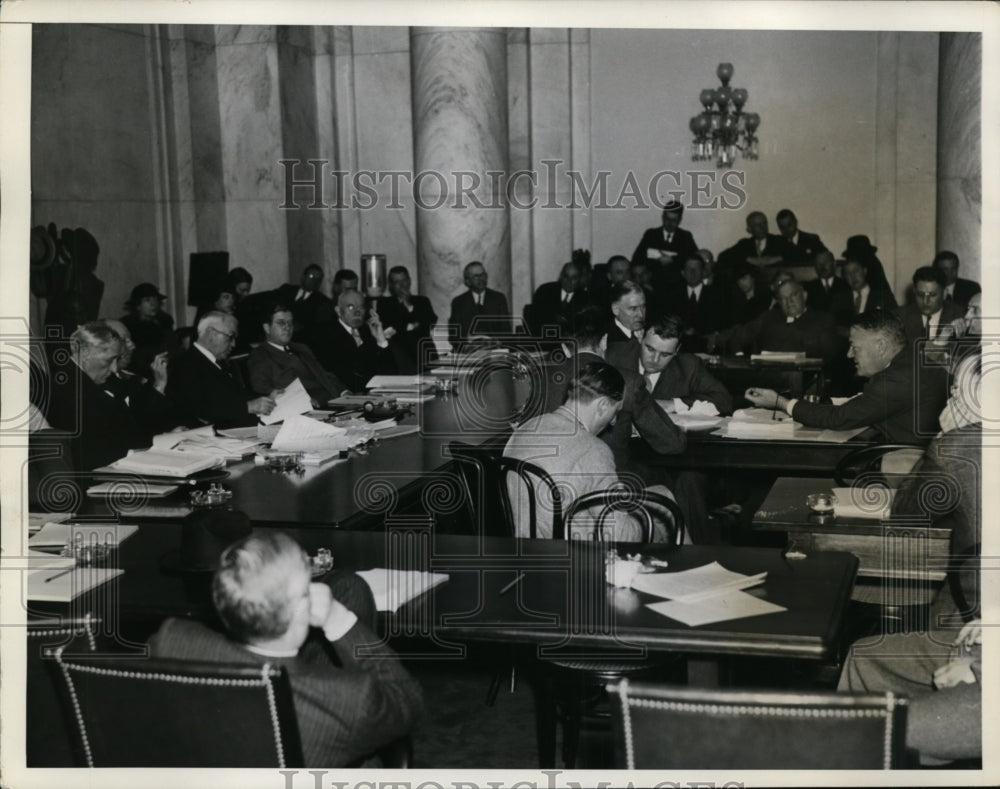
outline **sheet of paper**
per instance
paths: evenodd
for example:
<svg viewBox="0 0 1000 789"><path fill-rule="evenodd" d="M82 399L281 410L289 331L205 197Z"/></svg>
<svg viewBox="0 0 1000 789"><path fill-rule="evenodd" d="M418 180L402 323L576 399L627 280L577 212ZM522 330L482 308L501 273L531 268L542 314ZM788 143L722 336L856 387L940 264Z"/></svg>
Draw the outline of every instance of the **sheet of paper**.
<svg viewBox="0 0 1000 789"><path fill-rule="evenodd" d="M823 430L815 440L834 443L843 443L853 438L868 429L867 427L862 427L850 430Z"/></svg>
<svg viewBox="0 0 1000 789"><path fill-rule="evenodd" d="M275 399L275 408L267 415L261 415L259 420L268 425L283 421L293 416L304 414L312 409L312 401L299 379L295 378Z"/></svg>
<svg viewBox="0 0 1000 789"><path fill-rule="evenodd" d="M94 497L125 494L125 490L120 482L106 482L87 488L87 495ZM141 490L142 495L155 498L169 495L178 489L179 485L145 483ZM134 492L138 486L128 482L129 491Z"/></svg>
<svg viewBox="0 0 1000 789"><path fill-rule="evenodd" d="M272 443L271 449L281 451L331 451L348 448L350 443L347 439L346 430L340 427L299 415L293 415L284 421Z"/></svg>
<svg viewBox="0 0 1000 789"><path fill-rule="evenodd" d="M258 430L257 426L249 426L247 427L238 427L218 430L219 435L240 440L255 441L258 439Z"/></svg>
<svg viewBox="0 0 1000 789"><path fill-rule="evenodd" d="M897 491L877 486L871 486L864 488L833 488L833 493L837 499L834 510L836 516L844 518L873 519L881 520L889 517L894 496Z"/></svg>
<svg viewBox="0 0 1000 789"><path fill-rule="evenodd" d="M700 567L678 572L654 573L637 575L632 584L633 589L669 599L685 602L691 602L725 593L732 590L746 588L762 583L766 577L766 572L753 575L747 575L727 570L716 561Z"/></svg>
<svg viewBox="0 0 1000 789"><path fill-rule="evenodd" d="M392 570L381 568L357 572L358 576L364 580L372 590L377 610L395 612L399 607L438 585L448 580L448 574L417 571Z"/></svg>
<svg viewBox="0 0 1000 789"><path fill-rule="evenodd" d="M89 567L81 567L68 572L50 569L38 570L29 573L27 579L27 595L29 600L38 601L69 602L81 594L122 574L124 570Z"/></svg>
<svg viewBox="0 0 1000 789"><path fill-rule="evenodd" d="M75 513L61 513L54 512L50 513L28 513L28 527L30 533L39 530L47 523L60 523L73 518Z"/></svg>
<svg viewBox="0 0 1000 789"><path fill-rule="evenodd" d="M201 427L185 430L165 433L154 436L152 440L152 447L159 449L170 449L186 440L198 438L215 438L215 431L212 425L207 425Z"/></svg>
<svg viewBox="0 0 1000 789"><path fill-rule="evenodd" d="M118 545L137 531L138 527L134 525L110 524L90 524L48 523L38 532L29 538L28 543L29 547L62 547L75 540L78 533L86 543L106 543L110 545Z"/></svg>
<svg viewBox="0 0 1000 789"><path fill-rule="evenodd" d="M424 383L422 376L418 375L378 375L371 378L365 386L369 389L391 389L399 387L410 388L418 386Z"/></svg>
<svg viewBox="0 0 1000 789"><path fill-rule="evenodd" d="M726 594L713 597L692 603L670 600L646 605L651 610L692 627L707 624L785 611L787 608L761 599L741 591L733 591Z"/></svg>

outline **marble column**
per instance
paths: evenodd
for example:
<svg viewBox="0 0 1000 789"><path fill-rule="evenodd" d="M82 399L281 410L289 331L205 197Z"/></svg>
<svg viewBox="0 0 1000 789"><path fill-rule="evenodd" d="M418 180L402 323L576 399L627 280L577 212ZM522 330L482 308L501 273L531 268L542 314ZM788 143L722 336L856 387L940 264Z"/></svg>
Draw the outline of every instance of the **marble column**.
<svg viewBox="0 0 1000 789"><path fill-rule="evenodd" d="M937 194L937 250L946 249L956 252L961 262L961 276L981 280L981 250L980 245L982 217L981 158L981 96L982 40L980 33L941 33L939 56Z"/></svg>
<svg viewBox="0 0 1000 789"><path fill-rule="evenodd" d="M431 300L436 312L446 321L451 298L464 290L462 268L473 259L483 262L489 274L490 286L511 298L510 230L502 180L488 178L488 171L507 171L508 134L507 113L507 34L504 28L412 28L410 32L415 171L423 175L413 189L420 194L416 208L417 250L420 291ZM464 183L456 184L457 173L475 174L461 177ZM470 188L476 176L481 180L478 188ZM464 197L458 190L469 188Z"/></svg>

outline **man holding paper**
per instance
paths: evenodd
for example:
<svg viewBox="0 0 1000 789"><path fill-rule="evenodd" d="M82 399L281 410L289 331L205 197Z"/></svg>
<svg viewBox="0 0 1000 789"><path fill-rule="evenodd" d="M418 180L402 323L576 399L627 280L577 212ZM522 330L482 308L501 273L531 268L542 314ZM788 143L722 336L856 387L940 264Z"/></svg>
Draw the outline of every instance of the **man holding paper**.
<svg viewBox="0 0 1000 789"><path fill-rule="evenodd" d="M262 324L265 340L251 352L248 361L251 388L259 395L267 395L275 390L287 388L297 377L312 400L313 407L321 408L330 400L350 391L336 376L322 367L310 348L304 344L291 341L294 328L294 319L292 311L287 305L278 303L273 306L267 321Z"/></svg>
<svg viewBox="0 0 1000 789"><path fill-rule="evenodd" d="M151 654L156 657L213 662L283 666L289 674L306 767L346 766L366 757L379 747L408 733L422 706L421 691L394 654L373 631L376 610L370 589L355 574L333 573L326 583L311 583L309 557L291 537L279 531L266 530L235 543L223 552L212 586L213 603L226 631L225 635L194 620L173 618L166 620L150 641Z"/></svg>

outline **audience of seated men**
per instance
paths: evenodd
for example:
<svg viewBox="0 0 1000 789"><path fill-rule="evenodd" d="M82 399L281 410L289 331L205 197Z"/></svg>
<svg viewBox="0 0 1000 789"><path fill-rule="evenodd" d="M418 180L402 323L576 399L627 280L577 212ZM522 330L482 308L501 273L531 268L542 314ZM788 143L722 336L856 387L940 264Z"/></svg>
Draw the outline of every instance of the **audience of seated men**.
<svg viewBox="0 0 1000 789"><path fill-rule="evenodd" d="M234 316L220 312L208 312L197 325L197 338L190 348L170 360L168 367L167 395L186 416L190 424L212 424L218 427L248 426L258 424L257 416L269 414L274 409L276 392L256 397L245 389L240 375L229 360L237 337L238 325Z"/></svg>
<svg viewBox="0 0 1000 789"><path fill-rule="evenodd" d="M667 289L681 282L680 269L685 260L698 254L698 247L691 233L680 227L685 207L678 201L673 200L665 204L661 217L661 226L647 229L633 253L631 260L633 264L643 262L649 265L655 287L659 289Z"/></svg>
<svg viewBox="0 0 1000 789"><path fill-rule="evenodd" d="M782 237L786 243L784 255L784 264L794 266L805 266L814 265L816 255L827 249L818 235L799 230L797 218L791 210L786 208L779 211L776 216L776 221Z"/></svg>
<svg viewBox="0 0 1000 789"><path fill-rule="evenodd" d="M504 449L505 456L530 462L542 468L561 489L564 510L576 499L587 493L617 487L622 483L611 448L598 438L617 416L623 405L625 381L621 373L609 364L595 361L582 365L568 387L566 402L550 412L527 420L515 429ZM513 475L508 476L508 489L514 508L519 537L529 537L530 491ZM641 525L628 513L616 512L612 528L614 541L639 541L642 535ZM553 538L551 505L541 498L537 502L537 538ZM626 481L631 490L641 486L641 482L630 474ZM661 525L657 524L653 540L666 538ZM591 528L581 520L574 520L574 526ZM667 488L655 487L656 491L669 496Z"/></svg>
<svg viewBox="0 0 1000 789"><path fill-rule="evenodd" d="M276 303L267 322L263 324L264 341L256 346L250 354L247 363L251 390L260 395L267 395L276 390L282 390L298 378L312 401L314 408L324 408L330 399L338 397L349 390L337 377L322 367L310 348L303 343L293 342L294 319L290 306Z"/></svg>
<svg viewBox="0 0 1000 789"><path fill-rule="evenodd" d="M720 334L731 353L773 351L804 352L809 358L822 358L827 365L834 360L841 351L841 341L836 332L832 316L828 313L809 308L804 288L799 282L793 280L782 283L776 292L780 311L770 309L752 321Z"/></svg>
<svg viewBox="0 0 1000 789"><path fill-rule="evenodd" d="M952 395L940 416L942 433L932 441L922 459L898 489L892 505L892 517L931 518L937 526L951 526L949 582L940 588L931 603L929 630L871 636L855 643L848 654L840 680L840 691L859 693L891 692L908 697L907 746L918 751L921 763L929 765L982 757L982 673L980 593L981 513L981 357L974 355L961 360L955 372ZM951 509L943 512L941 504L950 501Z"/></svg>
<svg viewBox="0 0 1000 789"><path fill-rule="evenodd" d="M366 321L366 307L364 298L358 290L345 290L339 295L336 307L336 321L327 325L316 354L322 365L353 392L363 392L368 382L373 376L381 374L394 374L396 370L383 325L377 313L373 312Z"/></svg>
<svg viewBox="0 0 1000 789"><path fill-rule="evenodd" d="M285 668L290 681L305 766L314 768L350 765L371 755L375 749L409 733L422 708L422 692L395 655L375 632L375 607L370 588L355 574L337 573L323 582L312 582L310 558L292 538L278 530L264 530L230 546L223 553L212 581L212 602L227 632L220 633L192 619L168 618L148 642L153 657L217 663L259 665L267 663Z"/></svg>
<svg viewBox="0 0 1000 789"><path fill-rule="evenodd" d="M148 375L149 365L158 353L174 350L173 318L162 309L162 305L166 298L153 283L142 283L134 287L126 304L128 312L121 320L129 330L135 347L131 364L131 370L141 375Z"/></svg>
<svg viewBox="0 0 1000 789"><path fill-rule="evenodd" d="M328 324L335 320L333 302L320 290L324 277L323 269L319 265L313 264L306 267L301 275L299 284L287 283L276 289L273 294L273 301L291 306L295 322L294 339L310 346L315 352L319 353L319 346L323 343Z"/></svg>
<svg viewBox="0 0 1000 789"><path fill-rule="evenodd" d="M918 376L914 368L914 360L901 323L893 314L879 311L857 317L851 328L849 356L854 360L858 375L868 379L859 395L840 405L813 403L800 399L789 399L769 389L750 388L744 396L756 406L784 411L796 421L808 427L837 430L872 429L868 432L880 441L895 443L926 444L938 429L938 415L946 398L942 370L936 367L921 368Z"/></svg>
<svg viewBox="0 0 1000 789"><path fill-rule="evenodd" d="M677 315L681 318L684 328L682 336L682 344L686 352L704 352L707 347L706 338L722 327L723 314L724 310L722 300L714 286L704 284L704 262L699 254L683 261L682 277L684 281L667 294L666 303L667 314Z"/></svg>
<svg viewBox="0 0 1000 789"><path fill-rule="evenodd" d="M944 297L946 283L944 273L938 268L931 266L922 266L914 272L912 279L915 302L898 308L896 313L902 322L908 343L912 345L921 339L935 340L943 329L954 321L963 317L966 310L955 302L946 301Z"/></svg>
<svg viewBox="0 0 1000 789"><path fill-rule="evenodd" d="M532 334L540 337L544 327L560 327L564 329L570 326L575 315L579 310L590 302L590 298L583 288L579 263L569 262L562 266L558 281L544 283L537 288L533 296L530 308L525 310L525 317Z"/></svg>
<svg viewBox="0 0 1000 789"><path fill-rule="evenodd" d="M818 278L804 283L808 303L811 308L830 313L838 325L847 324L853 317L853 293L850 285L842 279L836 276L836 264L832 253L824 249L814 255L813 264Z"/></svg>
<svg viewBox="0 0 1000 789"><path fill-rule="evenodd" d="M467 288L465 292L452 299L448 323L453 348L458 352L466 343L475 342L499 335L509 335L512 330L511 315L506 297L499 292L488 288L488 275L482 262L474 261L466 265L463 271L463 281Z"/></svg>
<svg viewBox="0 0 1000 789"><path fill-rule="evenodd" d="M106 318L103 322L117 334L123 346L115 371L105 381L105 388L126 404L142 429L152 435L167 432L182 425L185 420L165 393L168 376L167 364L168 352L164 351L153 358L149 368L150 374L149 378L130 372L129 368L135 347L127 327L120 321Z"/></svg>
<svg viewBox="0 0 1000 789"><path fill-rule="evenodd" d="M392 330L389 342L397 372L401 374L410 374L420 372L420 346L424 345L423 360L429 361L435 358L431 341L431 331L438 319L428 298L411 293L411 279L405 266L394 266L388 272L388 287L390 295L378 299L376 308L380 319L388 334Z"/></svg>
<svg viewBox="0 0 1000 789"><path fill-rule="evenodd" d="M953 301L961 307L966 309L971 298L982 291L979 283L972 280L964 279L958 276L960 262L956 253L946 250L941 250L934 258L932 265L941 270L945 278L945 290L944 297L945 301Z"/></svg>
<svg viewBox="0 0 1000 789"><path fill-rule="evenodd" d="M46 393L32 392L32 400L45 408L44 415L52 429L67 434L73 467L78 470L89 470L106 465L124 456L132 449L145 448L151 446L152 432L141 426L129 404L107 388L108 378L116 373L123 348L122 341L112 328L102 321L83 323L69 338L70 361L61 368L59 375L50 376Z"/></svg>

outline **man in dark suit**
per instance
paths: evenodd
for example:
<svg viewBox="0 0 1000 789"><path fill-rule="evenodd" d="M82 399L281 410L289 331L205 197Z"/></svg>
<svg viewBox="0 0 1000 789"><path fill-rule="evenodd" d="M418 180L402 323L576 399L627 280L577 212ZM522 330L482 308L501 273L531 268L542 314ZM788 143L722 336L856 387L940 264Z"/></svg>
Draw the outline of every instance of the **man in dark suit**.
<svg viewBox="0 0 1000 789"><path fill-rule="evenodd" d="M707 337L722 327L724 312L722 301L714 286L704 284L704 262L699 254L684 260L682 274L684 283L667 294L667 313L679 316L683 324L682 347L689 352L704 352L707 347Z"/></svg>
<svg viewBox="0 0 1000 789"><path fill-rule="evenodd" d="M511 316L506 297L497 291L487 288L488 276L482 262L474 261L466 265L462 275L468 290L452 300L448 323L451 331L456 332L450 342L454 349L460 351L464 343L496 335L508 335L512 332Z"/></svg>
<svg viewBox="0 0 1000 789"><path fill-rule="evenodd" d="M644 329L646 317L646 293L640 285L628 279L613 286L610 294L612 319L607 332L606 345L611 346L621 343L631 343L637 348Z"/></svg>
<svg viewBox="0 0 1000 789"><path fill-rule="evenodd" d="M802 285L795 280L783 282L776 292L780 310L768 310L749 323L720 334L725 340L730 352L792 351L797 352L804 351L808 357L821 358L830 365L842 350L842 342L836 332L832 316L828 313L807 308L806 295Z"/></svg>
<svg viewBox="0 0 1000 789"><path fill-rule="evenodd" d="M234 316L220 312L208 312L200 321L197 328L197 340L188 349L169 362L166 394L195 425L199 422L224 427L249 426L257 424L257 416L269 414L275 405L276 391L264 396L254 397L246 390L239 374L228 360L236 340L238 325Z"/></svg>
<svg viewBox="0 0 1000 789"><path fill-rule="evenodd" d="M669 287L680 280L680 267L686 259L698 253L698 247L691 233L679 227L684 211L683 205L677 201L670 201L663 209L661 226L648 229L644 233L632 256L632 263L643 262L650 264L656 287Z"/></svg>
<svg viewBox="0 0 1000 789"><path fill-rule="evenodd" d="M782 236L786 242L785 264L795 266L806 266L813 265L815 256L826 249L818 235L799 230L796 215L789 209L783 209L776 215L776 221Z"/></svg>
<svg viewBox="0 0 1000 789"><path fill-rule="evenodd" d="M541 336L542 328L546 326L556 326L568 331L577 312L590 302L587 294L583 289L580 267L577 263L567 262L561 269L559 280L543 284L536 289L529 309L525 309L525 318L532 333L537 336Z"/></svg>
<svg viewBox="0 0 1000 789"><path fill-rule="evenodd" d="M818 278L804 283L809 307L830 313L838 325L850 321L853 311L853 294L849 284L835 275L835 261L832 253L824 249L814 255L813 264Z"/></svg>
<svg viewBox="0 0 1000 789"><path fill-rule="evenodd" d="M876 286L869 282L867 264L861 260L847 260L844 265L843 272L845 280L851 290L851 310L850 319L842 323L843 331L846 337L848 324L860 315L865 315L878 311L895 311L897 304L890 290Z"/></svg>
<svg viewBox="0 0 1000 789"><path fill-rule="evenodd" d="M755 270L749 263L737 263L731 272L732 282L727 293L725 317L722 323L723 328L748 323L770 308L772 296L768 288L758 283Z"/></svg>
<svg viewBox="0 0 1000 789"><path fill-rule="evenodd" d="M630 260L621 254L610 257L605 267L600 272L596 266L591 289L592 300L603 308L607 319L611 321L611 292L615 285L619 284L629 279Z"/></svg>
<svg viewBox="0 0 1000 789"><path fill-rule="evenodd" d="M868 379L861 394L838 406L812 403L783 397L772 390L750 388L744 396L756 406L784 411L805 426L836 430L849 430L864 427L869 428L876 439L887 442L925 444L935 435L939 427L938 416L947 398L944 369L935 366L921 369L918 379L913 368L913 357L901 323L895 316L882 310L858 317L851 328L849 357L854 359L858 375Z"/></svg>
<svg viewBox="0 0 1000 789"><path fill-rule="evenodd" d="M431 346L431 331L437 320L429 299L423 296L411 294L411 279L405 266L394 266L388 273L389 296L378 299L376 309L387 334L398 372L402 374L419 373L421 358L419 350L423 341L425 349L423 359L429 361L436 357Z"/></svg>
<svg viewBox="0 0 1000 789"><path fill-rule="evenodd" d="M965 309L953 301L946 301L944 297L946 284L944 272L940 269L932 266L922 266L915 271L912 278L915 302L899 308L896 313L902 322L907 340L911 345L920 339L936 340L943 329L957 319L964 317Z"/></svg>
<svg viewBox="0 0 1000 789"><path fill-rule="evenodd" d="M945 277L945 301L953 301L964 309L968 307L970 298L982 291L978 282L958 277L959 264L959 258L954 252L943 250L935 256L932 265L941 270Z"/></svg>
<svg viewBox="0 0 1000 789"><path fill-rule="evenodd" d="M71 336L69 342L70 362L65 365L65 375L52 376L48 392L48 400L45 415L50 427L67 435L73 466L76 470L89 470L106 465L126 455L130 449L150 447L152 434L138 423L128 404L106 388L107 379L117 371L123 345L117 334L102 321L83 323Z"/></svg>
<svg viewBox="0 0 1000 789"><path fill-rule="evenodd" d="M269 319L263 326L265 341L261 343L251 352L247 362L251 389L258 394L266 394L285 388L298 377L312 400L315 408L323 408L330 399L338 397L349 389L337 377L323 368L309 347L302 343L292 342L294 319L290 307L282 304L275 304Z"/></svg>
<svg viewBox="0 0 1000 789"><path fill-rule="evenodd" d="M653 264L647 261L636 261L631 264L629 277L630 281L640 286L645 296L646 315L648 320L655 318L662 317L666 311L665 298L667 291L656 287L654 283L654 273Z"/></svg>
<svg viewBox="0 0 1000 789"><path fill-rule="evenodd" d="M213 603L227 633L223 634L191 619L168 618L149 641L151 654L157 658L251 665L273 664L287 669L306 767L345 766L371 755L377 748L407 734L422 709L421 689L375 632L375 605L366 583L354 574L336 573L325 583L311 583L309 557L289 535L271 530L242 539L224 551L212 583Z"/></svg>
<svg viewBox="0 0 1000 789"><path fill-rule="evenodd" d="M383 326L377 314L372 314L365 323L365 299L359 291L346 290L339 295L336 308L337 320L326 328L317 356L324 367L333 372L337 378L353 392L364 392L368 381L374 376L381 374L394 374L396 369Z"/></svg>
<svg viewBox="0 0 1000 789"><path fill-rule="evenodd" d="M335 320L332 300L320 291L324 275L322 268L313 263L304 269L298 286L291 283L280 286L274 293L274 303L281 303L291 306L295 321L294 338L299 342L304 342L315 350L317 345L322 342L321 335L329 323Z"/></svg>
<svg viewBox="0 0 1000 789"><path fill-rule="evenodd" d="M745 262L759 269L784 263L789 252L787 243L782 236L769 233L767 216L762 212L754 211L747 216L746 227L750 237L741 240L721 253L719 257L720 267L730 272L738 263Z"/></svg>

